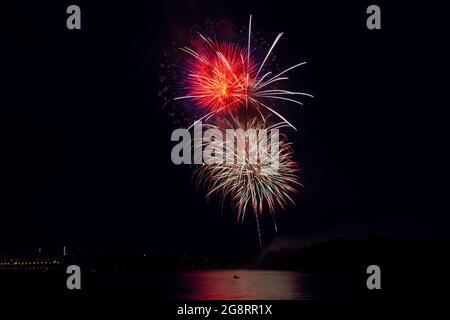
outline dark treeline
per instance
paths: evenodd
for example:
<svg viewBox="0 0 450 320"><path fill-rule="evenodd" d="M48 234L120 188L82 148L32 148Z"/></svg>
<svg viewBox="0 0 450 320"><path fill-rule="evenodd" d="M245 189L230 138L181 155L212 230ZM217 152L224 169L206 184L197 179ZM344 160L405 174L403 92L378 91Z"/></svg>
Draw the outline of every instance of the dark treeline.
<svg viewBox="0 0 450 320"><path fill-rule="evenodd" d="M366 239L332 239L294 250L288 249L283 249L266 254L261 261L261 267L275 269L296 270L306 272L321 273L328 272L353 274L359 276L366 276L366 270L369 265L378 265L381 269L384 279L392 279L413 286L420 286L450 288L450 259L448 259L450 251L450 240L424 240L384 238L373 236Z"/></svg>

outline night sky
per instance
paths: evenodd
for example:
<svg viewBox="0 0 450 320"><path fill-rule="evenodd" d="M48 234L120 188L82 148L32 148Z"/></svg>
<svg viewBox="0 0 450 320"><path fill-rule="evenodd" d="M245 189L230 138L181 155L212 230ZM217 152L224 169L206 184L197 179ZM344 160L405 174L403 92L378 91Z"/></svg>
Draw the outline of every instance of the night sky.
<svg viewBox="0 0 450 320"><path fill-rule="evenodd" d="M325 239L335 236L365 236L373 234L416 238L448 236L449 218L442 206L444 196L443 179L435 149L444 147L445 138L435 121L445 121L432 109L445 107L436 97L442 85L434 85L432 73L439 70L438 58L444 57L444 20L438 18L439 8L377 2L382 10L382 30L371 31L366 28L366 8L373 2L298 1L294 4L282 1L263 2L223 1L96 2L87 1L19 2L2 9L2 48L1 75L3 79L0 110L0 143L2 163L0 170L0 251L30 251L40 247L56 250L65 244L76 251L129 250L156 251L169 254L187 252L217 254L258 249L256 227L251 216L240 226L228 206L222 213L217 202L207 203L202 192L197 192L191 181L189 167L172 165L170 134L175 128L159 96L162 55L180 33L209 19L213 21L224 19L239 27L247 26L249 14L253 14L255 29L269 42L281 31L284 35L276 50L277 57L285 67L305 60L309 64L291 74L291 87L314 94L302 107L287 104L282 111L300 130L289 135L295 143L296 157L303 169L302 178L305 187L295 199L297 204L278 214L279 236L274 235L269 216L263 220L264 245L281 242L285 245L301 243L307 239ZM74 2L82 8L82 28L79 32L66 29L66 7Z"/></svg>

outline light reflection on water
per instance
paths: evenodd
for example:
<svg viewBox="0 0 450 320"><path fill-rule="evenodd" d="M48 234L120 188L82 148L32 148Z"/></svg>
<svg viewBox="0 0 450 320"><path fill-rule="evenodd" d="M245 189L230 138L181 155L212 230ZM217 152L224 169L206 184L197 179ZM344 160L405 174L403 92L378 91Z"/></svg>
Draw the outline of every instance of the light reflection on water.
<svg viewBox="0 0 450 320"><path fill-rule="evenodd" d="M293 300L304 300L316 298L303 289L304 281L306 276L302 273L290 271L254 270L199 270L197 271L187 271L177 273L174 278L178 286L177 294L176 298L190 300ZM238 275L239 279L233 279L234 275Z"/></svg>

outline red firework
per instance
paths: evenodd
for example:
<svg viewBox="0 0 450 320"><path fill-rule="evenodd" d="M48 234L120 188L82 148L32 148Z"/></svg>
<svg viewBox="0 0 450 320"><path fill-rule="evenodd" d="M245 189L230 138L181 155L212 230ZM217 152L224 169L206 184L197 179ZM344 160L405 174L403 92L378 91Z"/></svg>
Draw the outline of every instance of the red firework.
<svg viewBox="0 0 450 320"><path fill-rule="evenodd" d="M255 59L252 54L250 46L251 42L251 30L252 20L250 15L248 34L248 42L246 48L234 43L215 41L200 34L201 41L194 49L187 47L179 48L190 56L187 62L187 73L183 81L186 94L174 100L189 99L197 106L205 110L206 114L198 120L207 120L215 114L222 111L231 110L243 105L250 105L259 111L264 109L270 113L274 114L293 128L296 129L288 120L267 104L276 100L287 101L302 105L303 103L293 98L298 95L313 97L309 94L304 92L296 92L284 89L274 85L289 78L285 76L286 73L307 63L302 62L288 68L274 75L271 71L262 74L265 64L282 35L280 32L272 44L262 62Z"/></svg>
<svg viewBox="0 0 450 320"><path fill-rule="evenodd" d="M252 75L256 72L256 67L252 57L247 57L246 49L240 47L234 44L205 41L195 51L194 59L188 60L188 76L185 80L185 87L189 96L195 99L195 103L208 111L214 111L231 110L247 102L249 97L252 93L252 88L254 84ZM192 55L193 51L183 49Z"/></svg>

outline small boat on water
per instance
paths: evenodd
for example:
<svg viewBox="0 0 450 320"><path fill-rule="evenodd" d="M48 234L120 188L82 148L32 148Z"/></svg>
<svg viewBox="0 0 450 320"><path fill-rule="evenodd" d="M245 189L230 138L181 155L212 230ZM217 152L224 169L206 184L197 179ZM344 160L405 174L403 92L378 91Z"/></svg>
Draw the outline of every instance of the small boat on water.
<svg viewBox="0 0 450 320"><path fill-rule="evenodd" d="M236 275L235 276L234 274L233 279L239 279L240 277Z"/></svg>

